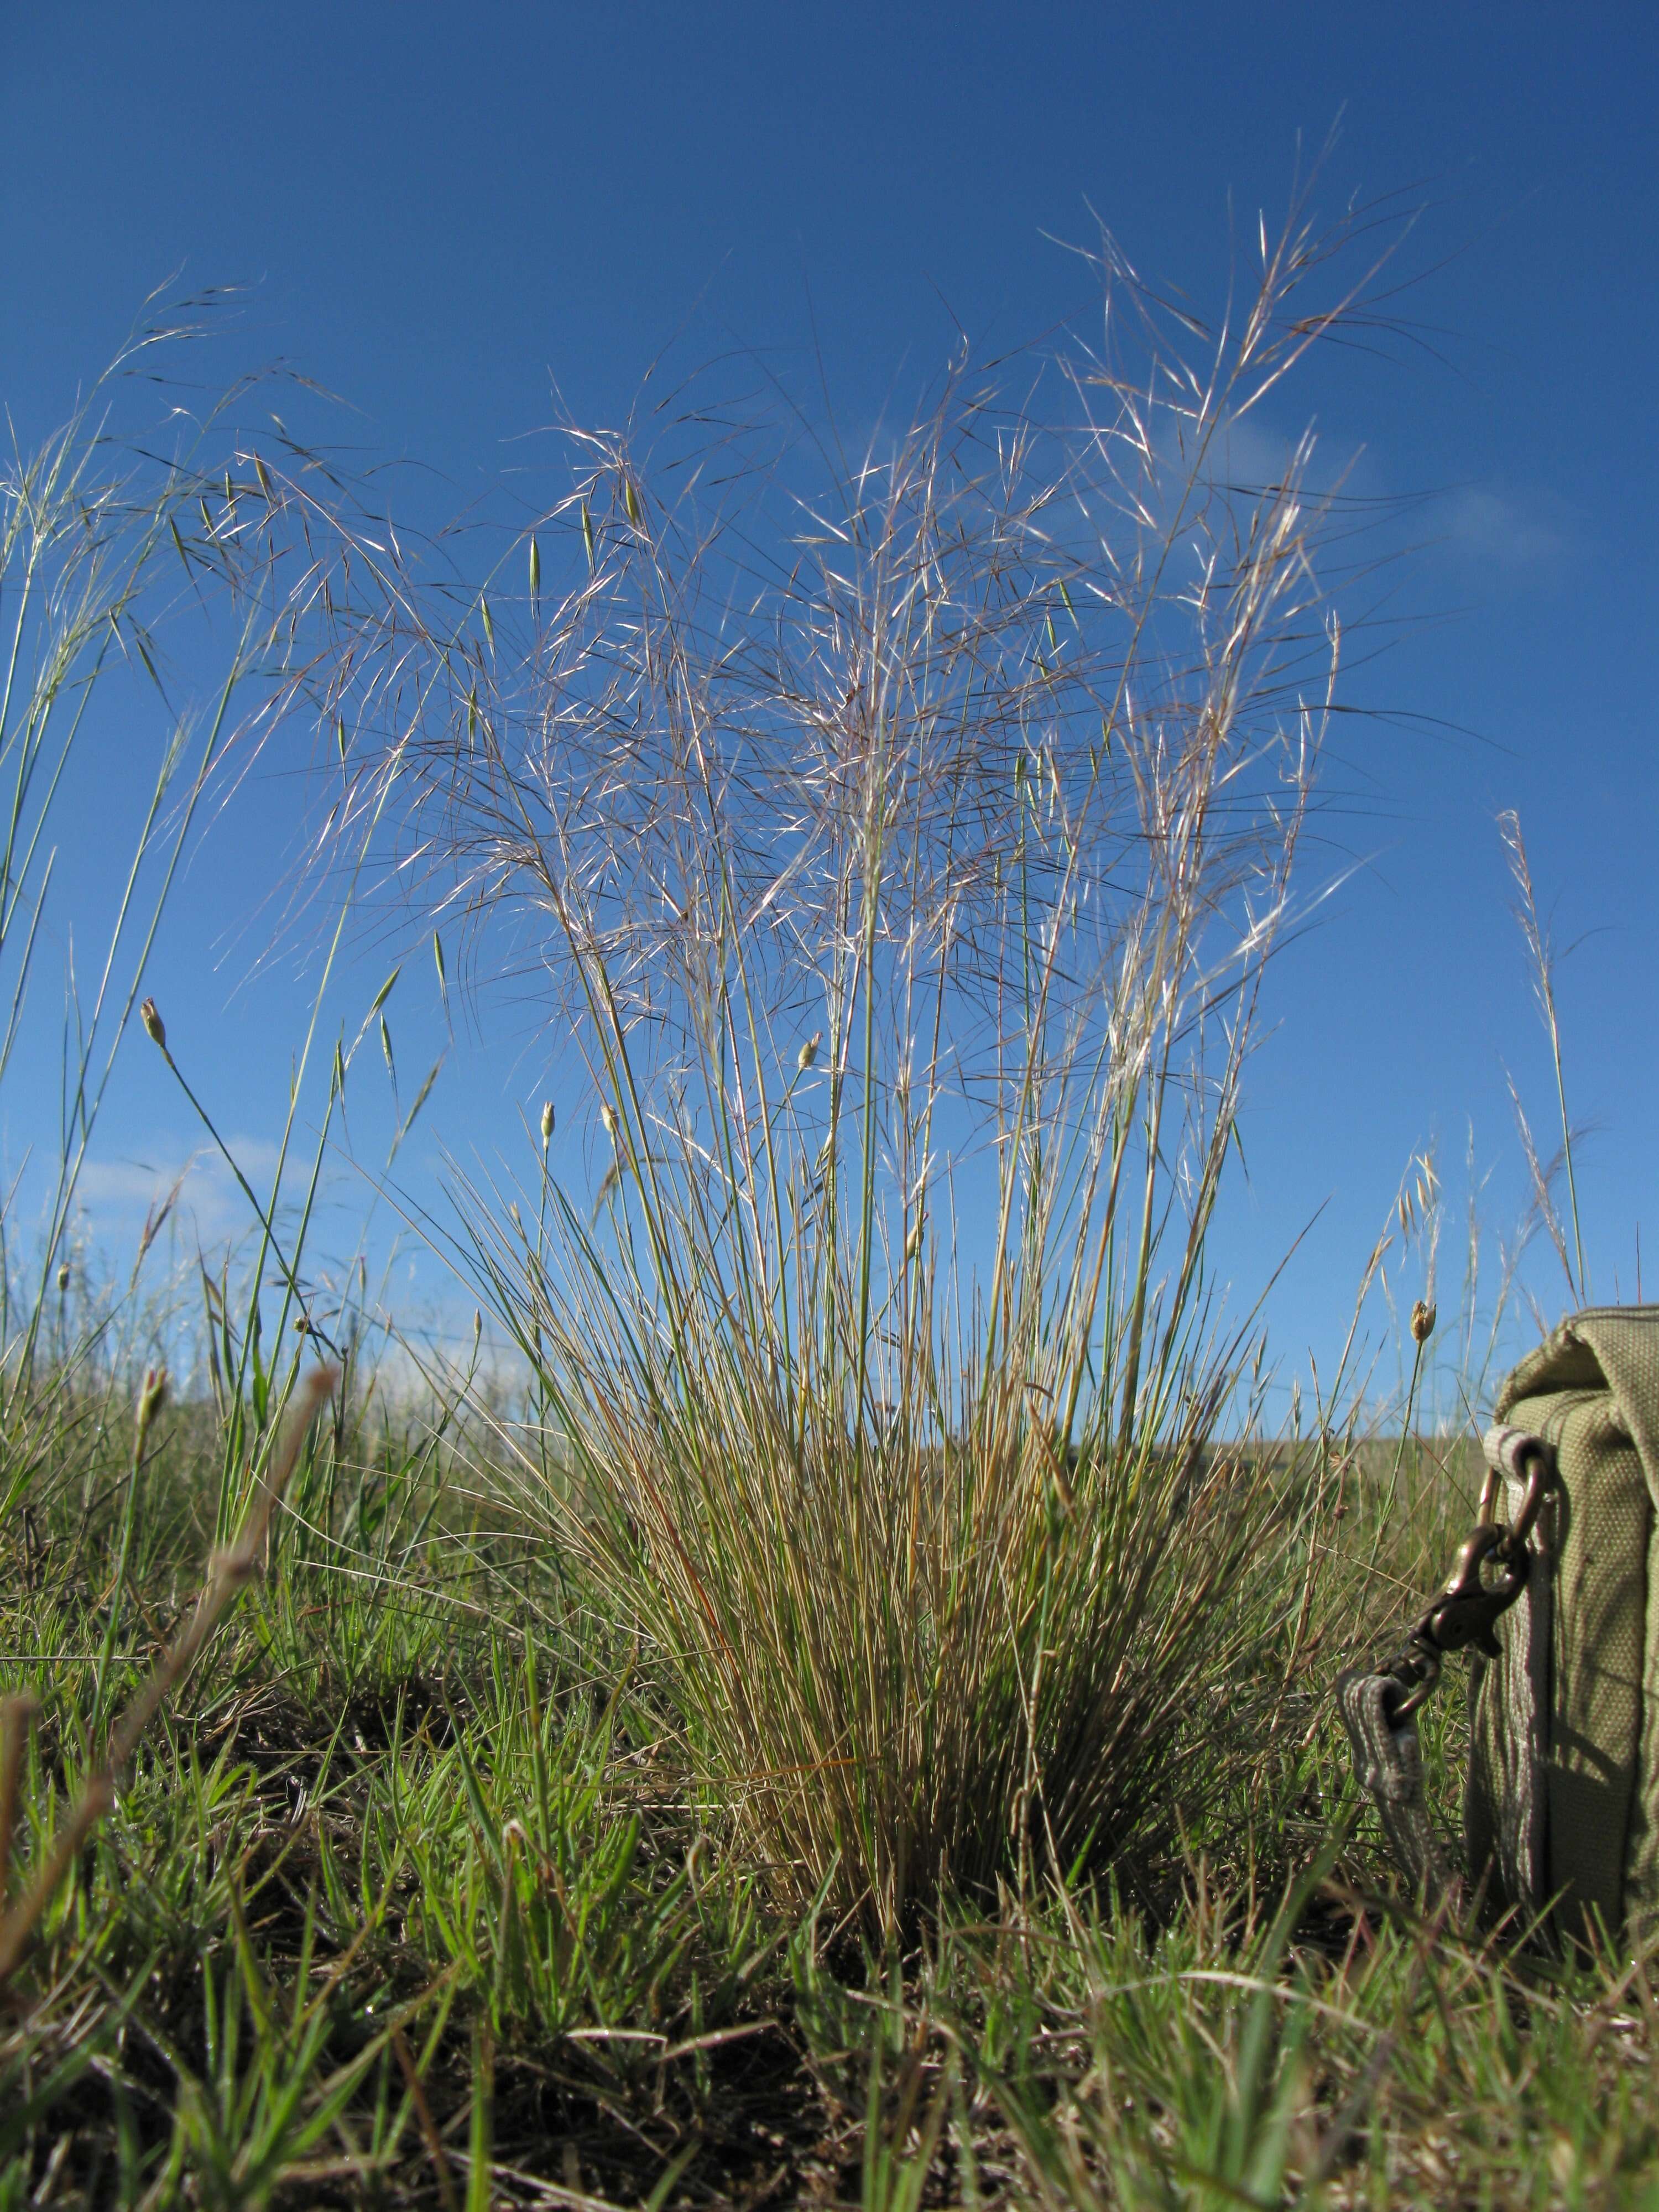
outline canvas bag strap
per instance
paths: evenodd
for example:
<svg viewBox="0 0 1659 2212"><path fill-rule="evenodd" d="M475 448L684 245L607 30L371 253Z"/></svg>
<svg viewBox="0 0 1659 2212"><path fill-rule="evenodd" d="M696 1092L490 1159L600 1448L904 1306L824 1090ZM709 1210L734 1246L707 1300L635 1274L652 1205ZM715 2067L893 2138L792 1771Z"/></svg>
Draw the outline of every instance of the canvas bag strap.
<svg viewBox="0 0 1659 2212"><path fill-rule="evenodd" d="M1337 1686L1339 1706L1350 1741L1358 1784L1372 1801L1396 1864L1413 1887L1431 1907L1444 1902L1455 1911L1461 1902L1461 1885L1447 1864L1425 1799L1422 1756L1414 1710L1397 1719L1401 1687L1394 1674L1356 1669L1342 1675Z"/></svg>

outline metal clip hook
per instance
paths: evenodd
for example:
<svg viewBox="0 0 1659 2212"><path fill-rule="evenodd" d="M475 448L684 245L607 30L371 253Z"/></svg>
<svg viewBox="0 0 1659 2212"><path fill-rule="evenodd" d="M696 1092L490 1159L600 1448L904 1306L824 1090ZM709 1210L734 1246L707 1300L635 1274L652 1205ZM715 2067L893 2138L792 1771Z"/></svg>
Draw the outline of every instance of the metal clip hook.
<svg viewBox="0 0 1659 2212"><path fill-rule="evenodd" d="M1441 1595L1419 1623L1419 1632L1440 1651L1457 1650L1473 1643L1490 1658L1500 1656L1492 1626L1517 1601L1527 1582L1531 1554L1512 1529L1501 1525L1483 1522L1467 1538ZM1496 1565L1497 1580L1486 1579L1488 1562Z"/></svg>

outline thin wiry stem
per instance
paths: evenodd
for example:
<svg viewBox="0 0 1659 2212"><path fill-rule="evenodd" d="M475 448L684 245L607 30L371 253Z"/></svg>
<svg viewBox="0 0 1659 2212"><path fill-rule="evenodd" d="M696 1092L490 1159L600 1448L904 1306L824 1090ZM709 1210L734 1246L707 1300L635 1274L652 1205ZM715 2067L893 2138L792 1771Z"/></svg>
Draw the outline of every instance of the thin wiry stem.
<svg viewBox="0 0 1659 2212"><path fill-rule="evenodd" d="M1547 1212L1567 1277L1571 1294L1581 1302L1589 1297L1573 1154L1572 1134L1565 1092L1564 1061L1554 989L1555 952L1552 940L1539 915L1528 854L1517 811L1511 810L1499 815L1498 825L1519 896L1516 914L1527 947L1534 992L1550 1045L1562 1137L1561 1156L1566 1177L1576 1267L1567 1265L1564 1244L1553 1224L1553 1206ZM1522 1133L1536 1188L1548 1198L1523 1121Z"/></svg>

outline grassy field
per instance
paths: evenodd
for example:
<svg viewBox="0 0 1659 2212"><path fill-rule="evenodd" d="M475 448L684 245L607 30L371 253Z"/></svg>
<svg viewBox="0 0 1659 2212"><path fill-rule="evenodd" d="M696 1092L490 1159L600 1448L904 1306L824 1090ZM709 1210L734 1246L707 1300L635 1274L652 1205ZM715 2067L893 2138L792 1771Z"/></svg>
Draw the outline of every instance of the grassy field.
<svg viewBox="0 0 1659 2212"><path fill-rule="evenodd" d="M1264 482L1237 480L1236 426L1366 306L1376 227L1361 212L1334 241L1295 216L1232 317L1205 337L1105 251L1105 350L990 374L960 359L912 423L850 467L829 442L773 445L693 389L635 434L580 435L556 496L450 538L393 531L326 453L241 423L246 391L169 447L83 416L6 484L0 1075L21 1048L67 770L100 684L137 684L160 732L154 787L95 984L70 984L62 1130L37 1218L7 1218L0 1319L0 2203L51 2204L1387 2206L1659 2205L1659 2100L1645 1966L1558 1956L1402 1895L1350 1786L1330 1691L1440 1579L1471 1515L1470 1432L1523 1292L1524 1235L1483 1282L1478 1228L1458 1294L1436 1292L1444 1194L1430 1156L1409 1163L1331 1371L1285 1389L1259 1303L1224 1293L1212 1237L1274 950L1292 927L1342 636L1316 564L1352 527L1303 440ZM479 1306L470 1347L424 1351L368 1298L363 1253L321 1253L315 1196L383 1052L396 1116L383 1186L433 1087L400 1097L383 991L345 1018L336 954L386 884L449 1001L444 941L535 979L562 1098L421 1223ZM289 746L319 794L310 915L324 916L317 1017L298 1041L276 1171L258 1191L220 1136L215 1065L155 973L159 923L220 781ZM246 1201L247 1239L158 1281L160 1214L109 1280L94 1265L80 1182L121 1052L153 1051ZM1549 951L1515 823L1510 843L1558 1076L1559 1163L1522 1127L1538 1248L1576 1298L1585 1274ZM1452 1827L1463 1723L1454 1690L1425 1724L1432 1786Z"/></svg>
<svg viewBox="0 0 1659 2212"><path fill-rule="evenodd" d="M1355 1560L1414 1585L1455 1516L1430 1445L1406 1454L1407 1516L1376 1522L1384 1468L1358 1474L1297 1658L1286 1589L1247 1575L1249 1656L1190 1718L1198 1754L1127 1850L946 1892L889 1939L796 1893L797 1870L765 1866L698 1771L672 1683L526 1528L477 1493L476 1455L432 1440L428 1425L333 1398L301 1455L260 1575L142 1746L111 1812L80 1844L10 1987L0 2114L7 2203L1273 2204L1634 2204L1649 2201L1659 2133L1648 1981L1419 1917L1352 1819L1328 1687L1354 1635ZM40 1701L32 1723L8 1706L8 1747L21 1746L13 1896L23 1888L204 1576L224 1461L211 1407L163 1407L134 1470L131 1408L76 1397L59 1402L49 1479L9 1527L3 1680ZM1448 1696L1431 1747L1448 1798L1460 1731Z"/></svg>

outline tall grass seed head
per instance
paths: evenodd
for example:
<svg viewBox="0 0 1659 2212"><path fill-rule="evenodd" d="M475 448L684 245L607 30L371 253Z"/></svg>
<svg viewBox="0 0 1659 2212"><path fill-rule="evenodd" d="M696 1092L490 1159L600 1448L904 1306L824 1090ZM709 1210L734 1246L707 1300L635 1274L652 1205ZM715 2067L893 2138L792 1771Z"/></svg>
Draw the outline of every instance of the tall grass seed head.
<svg viewBox="0 0 1659 2212"><path fill-rule="evenodd" d="M606 1133L615 1142L618 1127L618 1118L616 1109L608 1101L601 1100L599 1108L601 1121Z"/></svg>
<svg viewBox="0 0 1659 2212"><path fill-rule="evenodd" d="M544 1150L548 1147L555 1125L555 1106L550 1099L544 1102L541 1109L540 1122L541 1139Z"/></svg>
<svg viewBox="0 0 1659 2212"><path fill-rule="evenodd" d="M1437 1307L1433 1304L1425 1302L1420 1298L1414 1303L1411 1318L1411 1332L1414 1343L1421 1346L1433 1333L1437 1320Z"/></svg>
<svg viewBox="0 0 1659 2212"><path fill-rule="evenodd" d="M814 1064L821 1044L823 1034L821 1030L814 1032L812 1036L801 1045L798 1057L798 1069L803 1073Z"/></svg>
<svg viewBox="0 0 1659 2212"><path fill-rule="evenodd" d="M141 1443L166 1400L168 1388L168 1376L165 1368L147 1370L140 1392L137 1411L137 1425Z"/></svg>
<svg viewBox="0 0 1659 2212"><path fill-rule="evenodd" d="M141 1005L140 1012L144 1028L151 1039L165 1054L167 1049L165 1026L154 998L147 996Z"/></svg>

